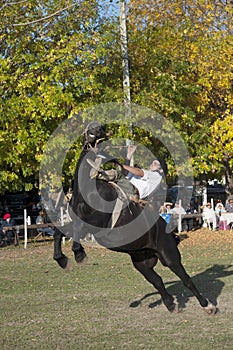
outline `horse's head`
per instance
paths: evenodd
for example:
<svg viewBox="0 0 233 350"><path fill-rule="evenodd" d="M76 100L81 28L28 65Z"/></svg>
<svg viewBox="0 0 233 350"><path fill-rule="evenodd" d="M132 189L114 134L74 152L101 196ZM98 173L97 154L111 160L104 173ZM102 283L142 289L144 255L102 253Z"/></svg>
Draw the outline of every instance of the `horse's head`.
<svg viewBox="0 0 233 350"><path fill-rule="evenodd" d="M99 143L107 139L108 137L108 135L106 133L106 125L102 125L98 122L96 121L92 121L94 122L90 122L85 129L84 136L84 145L88 145L88 144L94 147Z"/></svg>

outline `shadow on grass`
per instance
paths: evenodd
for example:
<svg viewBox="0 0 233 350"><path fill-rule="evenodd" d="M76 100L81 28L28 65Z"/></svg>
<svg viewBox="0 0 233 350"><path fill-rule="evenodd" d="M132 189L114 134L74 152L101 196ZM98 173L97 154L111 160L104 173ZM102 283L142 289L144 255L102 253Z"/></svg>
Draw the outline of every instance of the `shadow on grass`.
<svg viewBox="0 0 233 350"><path fill-rule="evenodd" d="M233 271L228 271L229 268L233 267L233 265L217 265L217 264L194 276L192 276L192 280L197 287L201 294L207 298L216 306L217 304L217 299L221 293L223 288L225 284L222 280L222 278L233 275ZM172 281L164 284L169 287L167 287L167 291L172 295L176 297L178 305L180 309L184 309L190 298L195 296L183 285L182 281ZM151 296L159 293L155 291L154 293L148 293L138 300L135 301L130 304L130 307L136 307L140 305L142 301ZM160 298L159 300L149 304L149 308L153 308L163 303Z"/></svg>

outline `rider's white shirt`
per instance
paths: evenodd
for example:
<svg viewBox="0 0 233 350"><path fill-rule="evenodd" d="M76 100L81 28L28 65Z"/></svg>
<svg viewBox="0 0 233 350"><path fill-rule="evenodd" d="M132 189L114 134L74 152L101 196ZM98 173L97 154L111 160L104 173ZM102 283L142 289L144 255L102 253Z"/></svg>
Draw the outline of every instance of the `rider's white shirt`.
<svg viewBox="0 0 233 350"><path fill-rule="evenodd" d="M138 190L140 199L144 199L148 197L159 185L161 183L162 177L157 171L145 170L143 168L144 176L142 177L138 177L131 174L129 176L130 181L137 189Z"/></svg>

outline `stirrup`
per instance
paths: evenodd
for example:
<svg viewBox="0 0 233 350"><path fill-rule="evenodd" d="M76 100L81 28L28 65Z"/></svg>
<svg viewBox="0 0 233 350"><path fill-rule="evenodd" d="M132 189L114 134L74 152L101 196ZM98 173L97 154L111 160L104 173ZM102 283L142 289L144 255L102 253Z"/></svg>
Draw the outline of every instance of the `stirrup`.
<svg viewBox="0 0 233 350"><path fill-rule="evenodd" d="M102 169L100 167L102 163L102 158L100 157L96 157L95 161L90 160L92 159L87 158L86 160L87 162L92 168L90 172L90 178L93 179L97 177L100 171L101 173L102 171Z"/></svg>

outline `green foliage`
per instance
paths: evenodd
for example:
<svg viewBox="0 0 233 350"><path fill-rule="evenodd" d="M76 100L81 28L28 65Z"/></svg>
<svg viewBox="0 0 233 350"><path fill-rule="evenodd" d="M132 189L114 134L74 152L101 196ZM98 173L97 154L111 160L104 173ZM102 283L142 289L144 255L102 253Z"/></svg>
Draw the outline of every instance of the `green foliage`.
<svg viewBox="0 0 233 350"><path fill-rule="evenodd" d="M185 2L178 0L171 3L151 1L149 10L146 1L131 0L129 20L130 28L129 43L134 48L132 60L133 101L154 108L172 121L181 134L187 145L192 159L195 175L198 179L219 178L223 175L229 176L232 171L231 155L232 149L232 138L230 137L232 128L232 107L233 103L232 86L232 46L233 48L231 21L232 15L232 4L225 5L216 1L198 2L191 0ZM226 144L230 151L227 163L230 173L224 173ZM219 127L219 119L226 127ZM233 194L233 182L229 189ZM228 141L224 142L225 137Z"/></svg>
<svg viewBox="0 0 233 350"><path fill-rule="evenodd" d="M0 88L0 164L2 170L0 176L0 192L22 190L25 186L32 187L38 182L38 172L45 144L52 133L60 123L74 113L79 112L90 106L106 102L123 101L121 53L119 35L119 20L106 10L111 2L59 0L47 0L40 3L30 0L19 4L6 2L1 6L0 33L0 77L1 81ZM179 132L186 144L191 155L195 178L219 178L223 175L227 175L230 191L233 191L233 183L229 180L232 175L232 107L233 103L232 88L232 49L233 45L231 27L232 3L225 5L217 1L197 2L193 0L186 1L176 0L171 3L152 0L149 7L146 0L132 0L128 3L128 46L130 65L131 93L132 102L150 108L168 118ZM147 132L133 129L132 138L139 141L153 152L167 159L169 164L169 175L171 180L177 176L170 153ZM71 177L80 148L78 141L73 147L64 164L64 179ZM123 137L128 136L128 125L114 129L114 136ZM132 116L132 122L137 126L137 116Z"/></svg>
<svg viewBox="0 0 233 350"><path fill-rule="evenodd" d="M118 95L116 85L112 83L112 79L117 80L110 68L111 56L120 55L113 49L116 44L115 25L111 21L107 22L99 15L97 1L84 1L44 21L38 20L72 4L62 1L45 1L38 6L35 1L30 0L21 6L16 4L5 5L2 9L1 26L1 62L0 71L1 83L0 92L1 118L0 125L1 157L0 161L2 169L7 169L0 175L0 185L1 191L21 189L27 184L34 186L38 179L38 172L44 146L49 137L56 127L72 113L83 109L89 105L109 99L114 100ZM67 170L69 176L71 166L67 163ZM117 83L120 87L120 78Z"/></svg>

